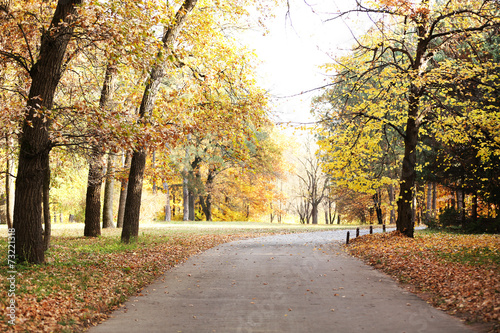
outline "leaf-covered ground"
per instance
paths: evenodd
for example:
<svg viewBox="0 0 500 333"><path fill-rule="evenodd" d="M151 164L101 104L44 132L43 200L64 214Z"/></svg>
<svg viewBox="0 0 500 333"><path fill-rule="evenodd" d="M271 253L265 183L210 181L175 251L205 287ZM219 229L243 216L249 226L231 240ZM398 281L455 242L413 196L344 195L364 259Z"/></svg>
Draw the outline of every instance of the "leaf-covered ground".
<svg viewBox="0 0 500 333"><path fill-rule="evenodd" d="M406 283L418 294L436 307L458 316L471 323L488 323L487 330L500 333L500 235L462 235L424 232L416 234L414 239L400 236L395 232L391 233L368 235L357 238L348 246L349 252L391 275L401 282Z"/></svg>

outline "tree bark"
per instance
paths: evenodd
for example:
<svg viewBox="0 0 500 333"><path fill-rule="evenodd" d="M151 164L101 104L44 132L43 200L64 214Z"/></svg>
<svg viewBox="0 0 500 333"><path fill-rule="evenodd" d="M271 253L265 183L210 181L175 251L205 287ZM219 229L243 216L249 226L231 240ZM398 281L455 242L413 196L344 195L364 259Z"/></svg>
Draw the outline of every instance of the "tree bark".
<svg viewBox="0 0 500 333"><path fill-rule="evenodd" d="M172 213L170 201L170 192L168 183L164 182L163 185L164 190L166 195L165 216L165 220L166 222L170 222L172 217Z"/></svg>
<svg viewBox="0 0 500 333"><path fill-rule="evenodd" d="M412 206L413 192L416 176L416 151L418 140L418 130L417 119L419 108L419 101L421 93L420 89L411 84L410 91L408 113L404 143L404 154L402 170L400 181L400 197L398 201L398 215L396 223L397 230L408 237L413 237L414 233L414 224L412 216Z"/></svg>
<svg viewBox="0 0 500 333"><path fill-rule="evenodd" d="M103 214L103 228L114 228L113 217L113 207L114 185L115 181L114 174L114 158L110 152L107 159L107 171L105 185L104 193Z"/></svg>
<svg viewBox="0 0 500 333"><path fill-rule="evenodd" d="M476 193L473 193L472 196L472 201L471 214L471 218L473 222L476 222L478 218L478 197Z"/></svg>
<svg viewBox="0 0 500 333"><path fill-rule="evenodd" d="M437 183L432 183L432 209L431 207L432 216L433 218L437 218Z"/></svg>
<svg viewBox="0 0 500 333"><path fill-rule="evenodd" d="M201 202L203 212L206 218L206 221L212 221L212 200L211 191L212 187L216 174L213 169L210 169L207 178L205 185L206 189L206 194L204 199L201 195L200 198L200 204Z"/></svg>
<svg viewBox="0 0 500 333"><path fill-rule="evenodd" d="M104 164L103 159L104 155L100 151L96 151L90 158L89 165L89 169L86 199L85 221L84 234L85 237L96 237L101 235L100 223L101 209L101 192Z"/></svg>
<svg viewBox="0 0 500 333"><path fill-rule="evenodd" d="M195 221L195 194L193 190L191 190L189 191L188 200L189 209L188 220L191 221Z"/></svg>
<svg viewBox="0 0 500 333"><path fill-rule="evenodd" d="M30 74L32 81L27 103L26 113L19 142L20 149L18 163L18 171L16 183L13 226L16 231L16 252L19 261L39 264L45 261L43 248L42 229L42 191L44 179L48 165L49 153L52 148L48 133L50 122L45 116L47 110L52 108L55 92L61 77L61 71L68 43L72 37L73 33L72 21L76 15L76 5L81 4L83 0L69 0L65 1L58 1L50 26L42 35L38 59L31 69Z"/></svg>
<svg viewBox="0 0 500 333"><path fill-rule="evenodd" d="M146 162L147 154L144 148L143 150L135 151L132 158L127 193L124 216L124 220L121 238L121 241L125 243L129 243L131 239L137 238L139 233L139 227L140 211L142 192L143 178Z"/></svg>
<svg viewBox="0 0 500 333"><path fill-rule="evenodd" d="M184 172L183 183L183 221L189 221L189 191L188 186L187 171Z"/></svg>
<svg viewBox="0 0 500 333"><path fill-rule="evenodd" d="M382 213L381 205L382 197L380 190L377 190L373 197L374 204L377 217L377 220L378 224L382 225L383 224Z"/></svg>
<svg viewBox="0 0 500 333"><path fill-rule="evenodd" d="M131 237L138 237L142 187L146 160L146 147L140 147L133 153L132 160L132 166L130 172L128 189L124 219L124 225L121 238L123 242L128 243ZM151 115L159 88L162 79L164 75L164 57L161 50L152 69L143 96L139 112L140 121L145 121ZM178 35L186 21L189 14L195 7L197 0L185 0L177 12L175 19L166 31L162 39L165 51L168 53ZM132 202L132 200L139 200L139 202Z"/></svg>
<svg viewBox="0 0 500 333"><path fill-rule="evenodd" d="M12 157L11 157L9 153L12 142L10 136L7 139L7 149L8 153L6 169L6 180L5 184L6 194L6 220L8 228L9 229L13 228L13 219L14 197L14 180L13 176L14 168L14 161Z"/></svg>
<svg viewBox="0 0 500 333"><path fill-rule="evenodd" d="M43 191L43 208L44 230L44 234L43 238L44 246L44 251L48 250L50 246L51 230L50 204L50 179L51 173L50 168L48 165L46 168L46 173L44 178Z"/></svg>
<svg viewBox="0 0 500 333"><path fill-rule="evenodd" d="M312 219L312 224L318 224L318 207L319 203L314 202L312 205L312 211L311 209Z"/></svg>
<svg viewBox="0 0 500 333"><path fill-rule="evenodd" d="M117 218L117 225L118 229L123 227L124 214L126 201L128 182L128 178L123 178L121 181L121 185L119 203ZM130 169L131 158L131 154L129 153L125 153L125 157L124 166L125 169Z"/></svg>

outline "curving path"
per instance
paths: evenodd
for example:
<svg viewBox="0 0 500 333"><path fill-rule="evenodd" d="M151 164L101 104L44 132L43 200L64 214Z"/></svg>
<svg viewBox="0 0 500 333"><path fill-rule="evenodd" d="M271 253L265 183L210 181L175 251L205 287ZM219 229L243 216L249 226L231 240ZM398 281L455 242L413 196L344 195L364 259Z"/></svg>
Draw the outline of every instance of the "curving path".
<svg viewBox="0 0 500 333"><path fill-rule="evenodd" d="M411 293L400 288L392 279L344 253L339 242L345 239L346 231L326 231L313 233L271 236L229 243L207 251L168 271L165 276L144 290L144 296L133 297L107 321L88 331L92 333L117 332L250 332L407 332L417 332L456 333L472 331L458 320L431 306Z"/></svg>

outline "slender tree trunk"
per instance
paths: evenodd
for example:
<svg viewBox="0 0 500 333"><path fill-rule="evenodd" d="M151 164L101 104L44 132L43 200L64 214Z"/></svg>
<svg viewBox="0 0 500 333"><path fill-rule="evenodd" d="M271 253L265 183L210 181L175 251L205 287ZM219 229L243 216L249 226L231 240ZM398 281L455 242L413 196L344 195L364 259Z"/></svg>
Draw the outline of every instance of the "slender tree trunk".
<svg viewBox="0 0 500 333"><path fill-rule="evenodd" d="M140 211L143 179L146 161L146 147L139 147L133 154L132 158L127 195L124 217L124 226L122 232L122 242L128 243L131 237L138 237ZM144 93L139 111L139 115L140 121L144 121L149 118L153 109L154 105L161 81L164 75L164 56L161 50L151 71ZM162 39L164 47L164 51L168 53L184 24L189 14L196 5L197 0L185 0L177 12L175 19L166 31ZM140 200L135 202L133 200Z"/></svg>
<svg viewBox="0 0 500 333"><path fill-rule="evenodd" d="M168 183L164 182L163 185L164 190L166 195L165 216L165 221L170 223L172 215L170 200L170 192Z"/></svg>
<svg viewBox="0 0 500 333"><path fill-rule="evenodd" d="M89 237L96 237L101 235L100 221L101 211L101 191L103 175L104 163L103 158L104 156L101 152L97 151L91 155L89 163L89 169L86 199L85 219L84 236Z"/></svg>
<svg viewBox="0 0 500 333"><path fill-rule="evenodd" d="M189 221L189 207L190 209L189 202L189 192L188 185L187 172L184 173L183 184L183 221Z"/></svg>
<svg viewBox="0 0 500 333"><path fill-rule="evenodd" d="M42 35L37 61L30 70L31 84L23 127L22 134L19 139L20 148L16 184L13 227L16 231L16 253L19 260L37 264L44 263L44 257L42 233L42 189L51 148L51 144L48 133L50 122L45 116L45 111L52 108L54 95L60 80L62 66L68 44L73 34L72 20L76 17L76 5L81 4L83 0L69 0L65 1L58 1L51 24Z"/></svg>
<svg viewBox="0 0 500 333"><path fill-rule="evenodd" d="M431 220L431 214L432 208L431 210L432 204L432 183L427 183L426 199L427 197L426 206L426 220L429 221Z"/></svg>
<svg viewBox="0 0 500 333"><path fill-rule="evenodd" d="M188 199L189 211L188 217L189 221L195 221L195 194L193 190L189 191Z"/></svg>
<svg viewBox="0 0 500 333"><path fill-rule="evenodd" d="M478 198L476 193L473 193L472 196L472 205L471 214L471 218L473 222L476 222L478 218Z"/></svg>
<svg viewBox="0 0 500 333"><path fill-rule="evenodd" d="M103 228L114 228L113 219L113 207L114 185L115 181L114 174L115 170L114 163L114 158L110 152L107 159L107 171L105 185L104 193L103 214Z"/></svg>
<svg viewBox="0 0 500 333"><path fill-rule="evenodd" d="M46 168L46 173L44 178L43 191L43 203L44 235L43 239L44 243L44 251L48 250L50 246L51 232L51 228L50 205L50 181L51 173L50 168L48 165Z"/></svg>
<svg viewBox="0 0 500 333"><path fill-rule="evenodd" d="M395 194L395 190L393 185L389 185L388 190L389 201L391 206L390 217L389 222L390 224L394 224L396 220L396 213L394 208Z"/></svg>
<svg viewBox="0 0 500 333"><path fill-rule="evenodd" d="M433 218L437 218L437 183L432 183L432 209L431 207L432 216Z"/></svg>
<svg viewBox="0 0 500 333"><path fill-rule="evenodd" d="M126 201L128 182L128 178L125 177L121 179L121 181L120 194L118 212L117 217L117 225L118 229L123 227L124 214ZM125 154L125 158L123 167L127 170L131 169L130 168L131 158L131 154L127 152Z"/></svg>
<svg viewBox="0 0 500 333"><path fill-rule="evenodd" d="M7 138L7 149L8 153L6 169L6 181L5 185L6 191L6 220L8 228L11 229L13 226L14 192L14 177L12 176L14 172L14 161L9 152L12 145L12 140L9 135Z"/></svg>
<svg viewBox="0 0 500 333"><path fill-rule="evenodd" d="M94 150L90 157L89 166L89 172L86 201L85 221L84 236L91 237L95 237L101 234L100 224L101 210L101 191L104 167L104 150L100 147L94 147ZM101 93L99 105L102 111L108 109L113 95L113 87L117 71L114 65L108 64L106 70Z"/></svg>
<svg viewBox="0 0 500 333"><path fill-rule="evenodd" d="M383 224L382 215L381 202L382 198L380 190L377 190L375 194L373 195L373 199L377 217L378 224Z"/></svg>

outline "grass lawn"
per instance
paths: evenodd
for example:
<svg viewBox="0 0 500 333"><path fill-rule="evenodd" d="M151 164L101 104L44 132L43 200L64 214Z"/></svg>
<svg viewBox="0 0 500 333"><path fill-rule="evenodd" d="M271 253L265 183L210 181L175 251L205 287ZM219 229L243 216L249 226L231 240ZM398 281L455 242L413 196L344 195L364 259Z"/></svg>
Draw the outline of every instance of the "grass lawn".
<svg viewBox="0 0 500 333"><path fill-rule="evenodd" d="M325 230L340 227L335 225L301 225L248 222L160 222L141 225L140 236L135 243L127 245L120 243L121 229L103 229L101 238L82 238L84 224L54 224L53 229L52 246L46 254L46 264L42 265L29 266L18 263L15 268L16 274L12 275L6 265L1 265L0 272L4 286L0 291L0 331L57 332L79 332L105 318L107 314L130 296L140 292L142 288L173 266L184 261L190 256L225 242L244 238L276 233L286 233ZM2 225L0 231L2 260L6 263L7 253L7 227ZM15 298L15 326L9 326L10 300ZM15 287L11 287L10 276L15 276ZM339 226L345 228L353 226Z"/></svg>
<svg viewBox="0 0 500 333"><path fill-rule="evenodd" d="M440 232L418 231L413 239L402 237L396 233L367 235L355 239L347 248L350 253L361 258L376 268L384 271L392 276L425 299L434 306L465 319L470 323L488 323L480 326L482 330L500 333L500 235L463 235Z"/></svg>

